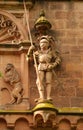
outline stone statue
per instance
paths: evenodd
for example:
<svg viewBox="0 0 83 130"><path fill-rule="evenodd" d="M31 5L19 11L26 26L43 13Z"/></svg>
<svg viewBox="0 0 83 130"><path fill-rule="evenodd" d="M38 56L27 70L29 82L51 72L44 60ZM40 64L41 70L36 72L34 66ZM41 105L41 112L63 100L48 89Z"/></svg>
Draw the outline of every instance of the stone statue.
<svg viewBox="0 0 83 130"><path fill-rule="evenodd" d="M36 50L36 47L34 45L30 46L30 47L27 54L27 60L29 60L32 55L33 55L35 63L36 72L37 74L37 78L36 82L38 89L40 97L41 98L37 99L37 101L41 101L46 99L46 100L50 101L52 100L51 95L52 82L54 70L55 67L60 64L61 60L61 59L55 51L55 47L52 45L54 45L52 37L51 37L47 35L48 36L41 36L39 39L39 48L41 49ZM37 63L36 61L37 59ZM45 92L46 90L46 93ZM45 96L46 95L46 98Z"/></svg>
<svg viewBox="0 0 83 130"><path fill-rule="evenodd" d="M9 104L13 104L13 103L17 102L17 104L21 102L23 94L23 89L20 77L18 73L13 64L9 63L8 63L5 69L4 74L4 78L5 82L9 83L12 87L11 95L12 97L11 102L10 100Z"/></svg>

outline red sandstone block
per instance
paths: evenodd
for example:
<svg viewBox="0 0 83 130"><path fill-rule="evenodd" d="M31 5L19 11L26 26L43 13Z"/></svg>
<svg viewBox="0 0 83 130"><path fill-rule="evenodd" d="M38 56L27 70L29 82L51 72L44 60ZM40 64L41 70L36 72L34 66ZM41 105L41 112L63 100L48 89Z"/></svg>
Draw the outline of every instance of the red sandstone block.
<svg viewBox="0 0 83 130"><path fill-rule="evenodd" d="M71 19L72 20L69 20L65 22L66 26L66 29L71 29L78 28L79 23L75 20Z"/></svg>
<svg viewBox="0 0 83 130"><path fill-rule="evenodd" d="M79 97L83 97L83 88L77 88L76 91L76 96Z"/></svg>
<svg viewBox="0 0 83 130"><path fill-rule="evenodd" d="M82 29L83 29L83 21L80 21L79 24L79 28Z"/></svg>
<svg viewBox="0 0 83 130"><path fill-rule="evenodd" d="M70 102L69 99L70 101L69 97L64 96L64 97L61 96L57 97L55 93L55 96L51 97L53 98L53 100L55 107L69 107L70 106Z"/></svg>
<svg viewBox="0 0 83 130"><path fill-rule="evenodd" d="M82 37L77 39L77 43L79 46L79 47L83 46L83 38Z"/></svg>
<svg viewBox="0 0 83 130"><path fill-rule="evenodd" d="M82 71L83 69L83 65L80 64L68 63L66 65L66 71Z"/></svg>
<svg viewBox="0 0 83 130"><path fill-rule="evenodd" d="M65 10L65 3L63 2L51 2L49 3L50 7L50 10Z"/></svg>
<svg viewBox="0 0 83 130"><path fill-rule="evenodd" d="M83 88L83 76L80 80L79 78L79 87L82 88Z"/></svg>
<svg viewBox="0 0 83 130"><path fill-rule="evenodd" d="M81 22L83 19L83 12L79 11L77 11L77 17L79 22Z"/></svg>
<svg viewBox="0 0 83 130"><path fill-rule="evenodd" d="M56 29L56 26L54 27L55 31L55 35L58 39L59 36L61 38L66 36L66 34L65 30L61 29Z"/></svg>
<svg viewBox="0 0 83 130"><path fill-rule="evenodd" d="M52 22L52 27L56 29L64 29L65 28L65 24L64 20L56 20Z"/></svg>
<svg viewBox="0 0 83 130"><path fill-rule="evenodd" d="M80 65L81 61L81 56L74 56L72 55L69 60L70 63L74 63L78 64L79 63ZM71 53L72 53L72 52L71 51Z"/></svg>
<svg viewBox="0 0 83 130"><path fill-rule="evenodd" d="M61 85L60 87L57 81L53 81L51 93L51 96L55 96L56 93L56 97L59 96L60 96L60 94L62 91Z"/></svg>
<svg viewBox="0 0 83 130"><path fill-rule="evenodd" d="M72 37L64 37L60 38L60 41L62 45L67 45L67 46L71 45L75 45L75 44L77 40L76 38Z"/></svg>
<svg viewBox="0 0 83 130"><path fill-rule="evenodd" d="M76 80L74 79L77 85L77 82L76 82L78 78L81 78L83 77L83 75L82 71L77 70L79 71L75 71L71 72L73 71L69 72L67 73L69 73L71 78L77 78Z"/></svg>
<svg viewBox="0 0 83 130"><path fill-rule="evenodd" d="M66 78L64 82L64 87L73 87L75 90L76 86L77 88L79 84L79 79L78 78L74 78L70 77L71 78ZM73 95L72 94L72 96L73 96Z"/></svg>
<svg viewBox="0 0 83 130"><path fill-rule="evenodd" d="M63 11L63 10L59 11L56 11L55 14L55 18L58 19L71 20L75 17L75 12L66 10Z"/></svg>
<svg viewBox="0 0 83 130"><path fill-rule="evenodd" d="M76 46L72 46L71 50L71 54L76 56L76 55L81 57L83 54L83 47L78 45L77 43Z"/></svg>
<svg viewBox="0 0 83 130"><path fill-rule="evenodd" d="M79 2L78 4L78 2L74 2L74 9L77 11L83 12L83 2Z"/></svg>
<svg viewBox="0 0 83 130"><path fill-rule="evenodd" d="M71 46L69 44L67 45L62 44L60 50L61 56L64 57L62 60L65 60L65 57L69 57L71 53Z"/></svg>
<svg viewBox="0 0 83 130"><path fill-rule="evenodd" d="M73 38L77 37L75 38L79 37L82 37L83 35L82 31L77 29L68 29L70 30L66 30L66 37L75 37Z"/></svg>
<svg viewBox="0 0 83 130"><path fill-rule="evenodd" d="M83 56L81 54L81 60L83 64Z"/></svg>
<svg viewBox="0 0 83 130"><path fill-rule="evenodd" d="M72 96L75 96L76 95L75 88L70 86L70 87L65 86L64 89L65 90L60 91L59 94L61 96L67 96L65 97L70 96L68 97Z"/></svg>
<svg viewBox="0 0 83 130"><path fill-rule="evenodd" d="M83 97L72 97L71 100L71 107L83 107Z"/></svg>
<svg viewBox="0 0 83 130"><path fill-rule="evenodd" d="M55 14L55 18L58 19L67 19L67 12L65 11L56 11Z"/></svg>

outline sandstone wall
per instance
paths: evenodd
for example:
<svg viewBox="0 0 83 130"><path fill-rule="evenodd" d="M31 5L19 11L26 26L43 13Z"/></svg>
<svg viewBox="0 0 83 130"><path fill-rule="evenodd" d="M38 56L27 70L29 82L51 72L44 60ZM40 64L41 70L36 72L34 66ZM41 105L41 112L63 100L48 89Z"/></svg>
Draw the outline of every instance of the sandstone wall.
<svg viewBox="0 0 83 130"><path fill-rule="evenodd" d="M78 2L72 1L71 2L65 1L61 2L53 1L37 1L34 6L32 10L30 12L30 26L33 34L33 26L35 21L38 17L41 10L42 9L44 9L47 19L51 22L52 26L52 28L50 32L50 34L54 36L56 41L56 45L61 54L62 59L62 63L61 66L57 72L57 76L59 80L63 85L64 86L64 90L61 89L59 85L58 87L56 80L55 83L52 89L52 95L55 106L60 107L83 107L83 69L82 71L83 65L83 44L82 46L83 38L83 3L82 1ZM32 80L34 79L31 86L31 96L34 100L33 93L37 93L36 87L34 87L34 83L35 81L33 73L32 76Z"/></svg>

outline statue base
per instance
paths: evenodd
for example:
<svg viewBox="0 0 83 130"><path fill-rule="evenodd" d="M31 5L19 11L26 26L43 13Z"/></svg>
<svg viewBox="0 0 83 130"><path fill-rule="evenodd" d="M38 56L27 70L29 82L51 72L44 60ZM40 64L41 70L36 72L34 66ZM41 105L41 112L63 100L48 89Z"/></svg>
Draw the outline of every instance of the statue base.
<svg viewBox="0 0 83 130"><path fill-rule="evenodd" d="M36 102L36 105L33 109L33 111L42 110L52 110L58 112L58 111L53 104L51 100L48 100L44 99L42 100L38 100L38 102Z"/></svg>

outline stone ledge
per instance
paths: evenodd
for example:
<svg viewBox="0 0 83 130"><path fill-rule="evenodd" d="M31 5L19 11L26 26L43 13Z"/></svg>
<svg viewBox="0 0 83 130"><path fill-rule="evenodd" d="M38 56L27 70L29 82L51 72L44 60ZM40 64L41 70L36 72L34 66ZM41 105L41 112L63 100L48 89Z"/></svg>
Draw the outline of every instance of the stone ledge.
<svg viewBox="0 0 83 130"><path fill-rule="evenodd" d="M23 52L27 52L29 46L31 45L29 41L25 42L21 42L16 44L4 43L6 44L0 44L0 54L13 54L11 53L16 54Z"/></svg>
<svg viewBox="0 0 83 130"><path fill-rule="evenodd" d="M70 114L70 115L74 114L79 115L79 114L83 114L83 108L74 107L72 108L66 107L60 108L56 108L55 106L55 108L58 112L58 114L64 114L62 115L66 114ZM20 110L21 111L15 110L6 110L0 109L0 114L22 114L26 113L27 114L32 114L33 113L35 109L27 110L22 110L24 111ZM54 108L53 107L53 109L54 109Z"/></svg>
<svg viewBox="0 0 83 130"><path fill-rule="evenodd" d="M20 0L16 1L13 0L9 1L0 1L0 7L1 9L5 9L12 10L11 6L12 7L13 5L13 9L15 9L19 10L19 8L22 9L24 9L23 2L24 1L18 1ZM30 9L32 8L34 4L33 0L31 1L27 1L26 3L26 7Z"/></svg>

